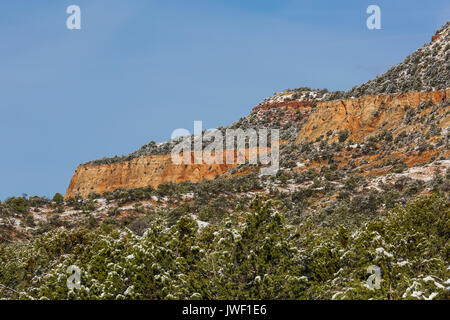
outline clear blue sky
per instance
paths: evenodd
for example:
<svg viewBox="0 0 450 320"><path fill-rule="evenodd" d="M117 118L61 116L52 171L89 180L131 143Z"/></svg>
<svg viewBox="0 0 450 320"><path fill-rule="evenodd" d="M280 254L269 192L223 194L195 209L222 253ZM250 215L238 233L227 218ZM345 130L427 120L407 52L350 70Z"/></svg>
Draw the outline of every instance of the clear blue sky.
<svg viewBox="0 0 450 320"><path fill-rule="evenodd" d="M431 34L450 18L450 3L446 0L351 1L237 0L153 0L45 0L35 1L16 0L0 2L0 199L20 194L52 196L56 192L64 193L77 165L93 159L129 153L152 140L165 142L176 127L192 130L193 120L203 120L205 129L228 124L245 115L265 97L283 89L305 86L344 90L375 77L430 40ZM82 12L82 31L71 31L66 28L66 8L72 4L80 5ZM382 30L369 31L366 27L366 9L369 4L378 4L382 11Z"/></svg>

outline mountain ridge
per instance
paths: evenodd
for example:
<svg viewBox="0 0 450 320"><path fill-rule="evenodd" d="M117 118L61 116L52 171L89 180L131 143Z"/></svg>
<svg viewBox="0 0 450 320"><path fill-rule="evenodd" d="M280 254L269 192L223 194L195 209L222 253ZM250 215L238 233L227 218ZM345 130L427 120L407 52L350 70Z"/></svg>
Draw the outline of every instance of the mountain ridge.
<svg viewBox="0 0 450 320"><path fill-rule="evenodd" d="M327 135L331 138L329 142L338 141L340 132L348 130L348 139L361 143L364 139L387 130L391 130L394 137L404 131L411 130L411 126L402 126L405 116L409 110L415 110L419 107L430 110L437 106L445 106L444 113L437 113L438 120L437 127L445 131L450 124L450 117L448 113L450 101L450 89L440 91L399 93L388 95L365 96L358 98L317 102L313 101L293 102L282 107L277 103L268 106L260 105L254 108L252 112L256 118L262 110L261 118L273 120L271 111L283 110L282 120L293 121L300 107L308 113L315 104L315 112L302 116L306 121L302 122L300 132L294 131L295 143L299 145L303 142L313 141ZM78 196L87 197L91 193L101 193L121 188L130 189L148 186L156 187L160 184L170 182L178 183L187 180L194 182L213 179L219 174L223 174L237 165L211 165L207 164L177 165L171 164L170 155L153 155L139 157L124 161L100 164L90 163L79 166L71 181L65 196L66 198ZM391 122L381 125L386 119ZM413 130L421 128L416 125ZM421 132L426 133L426 127Z"/></svg>
<svg viewBox="0 0 450 320"><path fill-rule="evenodd" d="M450 88L450 21L447 21L432 37L431 42L425 44L398 64L392 67L386 72L370 80L347 91L336 91L330 92L326 89L312 89L308 87L302 87L294 89L287 89L264 99L256 106L271 105L292 101L298 101L300 105L305 103L312 106L317 102L339 100L351 98L357 98L365 95L388 94L407 92L431 91L444 90ZM154 140L128 155L93 160L86 163L102 164L126 161L143 156L169 154L174 146L178 143L178 139L156 144ZM229 127L236 127L236 122L227 127L217 128L223 130ZM247 118L252 116L251 112Z"/></svg>

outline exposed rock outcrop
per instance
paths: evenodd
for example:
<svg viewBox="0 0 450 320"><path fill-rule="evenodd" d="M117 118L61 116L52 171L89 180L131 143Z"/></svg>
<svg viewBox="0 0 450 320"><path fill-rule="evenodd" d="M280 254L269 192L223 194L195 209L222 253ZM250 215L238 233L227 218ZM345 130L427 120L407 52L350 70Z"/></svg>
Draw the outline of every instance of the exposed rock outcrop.
<svg viewBox="0 0 450 320"><path fill-rule="evenodd" d="M161 184L170 182L177 183L188 180L194 182L213 179L218 175L222 175L230 169L237 166L237 152L234 150L234 163L227 165L225 155L221 164L195 164L193 158L193 154L191 154L192 164L175 164L172 160L171 154L147 156L132 159L128 161L124 161L107 164L96 164L90 163L81 165L76 169L66 193L65 198L73 197L78 195L85 197L94 192L101 194L106 191L112 191L119 188L130 189L145 187L149 186L156 187ZM245 159L249 160L249 149L245 150ZM267 151L265 148L258 151Z"/></svg>
<svg viewBox="0 0 450 320"><path fill-rule="evenodd" d="M388 95L373 95L352 99L347 99L325 102L318 102L314 113L312 113L307 122L302 126L297 142L314 140L322 135L325 136L329 130L336 132L346 130L349 132L349 138L356 142L360 142L369 135L379 133L384 130L391 130L395 132L399 130L423 130L424 126L420 124L409 125L404 123L405 116L410 108L417 108L420 104L425 105L436 106L442 103L450 103L450 89L437 91L403 93ZM440 114L444 115L438 126L444 128L450 125L450 116L445 116L446 111L450 108L447 106L436 111Z"/></svg>
<svg viewBox="0 0 450 320"><path fill-rule="evenodd" d="M129 189L150 186L155 187L162 183L169 182L177 183L186 180L197 182L207 179L212 179L218 174L222 174L234 165L223 164L221 165L215 164L209 165L205 164L177 165L172 162L171 155L156 155L132 159L128 161L118 162L110 164L87 164L79 166L76 170L73 176L66 194L66 198L75 196L79 194L83 197L88 196L91 192L102 193L106 191L112 191L119 188Z"/></svg>

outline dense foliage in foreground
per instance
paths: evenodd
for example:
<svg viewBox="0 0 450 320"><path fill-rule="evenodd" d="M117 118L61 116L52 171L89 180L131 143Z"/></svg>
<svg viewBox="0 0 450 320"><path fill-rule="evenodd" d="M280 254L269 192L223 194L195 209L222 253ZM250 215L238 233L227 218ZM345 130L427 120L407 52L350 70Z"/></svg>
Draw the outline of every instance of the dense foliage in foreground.
<svg viewBox="0 0 450 320"><path fill-rule="evenodd" d="M43 299L303 299L431 299L449 299L449 251L450 209L447 200L432 194L385 212L379 218L352 229L318 226L310 221L294 227L287 224L280 203L257 198L252 203L249 210L230 214L218 225L207 225L199 229L199 223L187 215L180 218L177 223L171 226L161 219L153 221L147 231L140 236L127 229L116 227L95 229L53 230L27 243L5 243L0 246L0 295L4 298ZM81 289L69 289L66 282L70 276L66 269L73 264L81 268ZM378 266L381 270L381 289L372 289L367 284L369 266Z"/></svg>

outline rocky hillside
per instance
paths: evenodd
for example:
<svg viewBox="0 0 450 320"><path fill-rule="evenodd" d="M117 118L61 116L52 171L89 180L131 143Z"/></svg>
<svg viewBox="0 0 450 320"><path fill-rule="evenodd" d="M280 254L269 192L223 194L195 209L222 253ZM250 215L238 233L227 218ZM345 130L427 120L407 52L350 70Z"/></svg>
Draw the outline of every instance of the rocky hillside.
<svg viewBox="0 0 450 320"><path fill-rule="evenodd" d="M402 62L391 68L385 73L346 92L342 91L330 92L326 89L313 89L306 87L302 87L294 89L288 89L280 93L276 93L262 101L248 117L242 119L227 127L218 129L224 130L228 128L245 128L249 126L282 128L291 130L284 130L284 138L288 139L301 121L307 117L317 102L339 100L360 97L366 95L374 95L410 92L435 91L440 91L450 88L450 22L446 22L435 34L429 42L409 56ZM153 141L128 155L118 156L90 161L88 164L109 164L133 159L143 156L147 156L169 154L172 149L179 141L174 140L157 144ZM309 106L309 111L305 112Z"/></svg>
<svg viewBox="0 0 450 320"><path fill-rule="evenodd" d="M346 93L345 97L359 97L363 95L370 95L392 93L415 91L423 91L442 90L450 87L450 22L447 22L441 29L437 30L430 43L429 42L409 56L402 62L391 68L385 73L378 76L374 79L356 87Z"/></svg>

